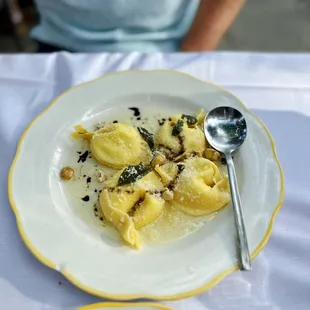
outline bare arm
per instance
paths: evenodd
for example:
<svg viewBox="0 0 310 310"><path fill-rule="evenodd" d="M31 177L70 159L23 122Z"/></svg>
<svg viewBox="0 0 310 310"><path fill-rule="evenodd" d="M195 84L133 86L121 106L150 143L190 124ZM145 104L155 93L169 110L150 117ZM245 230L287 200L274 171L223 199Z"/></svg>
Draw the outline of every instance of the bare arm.
<svg viewBox="0 0 310 310"><path fill-rule="evenodd" d="M232 24L238 13L245 3L246 0L201 0L196 16L188 33L185 37L181 46L181 51L203 51L212 50L216 48L225 33Z"/></svg>

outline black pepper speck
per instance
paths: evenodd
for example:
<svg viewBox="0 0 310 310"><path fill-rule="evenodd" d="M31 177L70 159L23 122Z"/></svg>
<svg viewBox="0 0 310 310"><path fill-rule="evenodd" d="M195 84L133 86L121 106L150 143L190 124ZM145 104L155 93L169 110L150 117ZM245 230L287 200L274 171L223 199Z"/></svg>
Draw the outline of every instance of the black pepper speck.
<svg viewBox="0 0 310 310"><path fill-rule="evenodd" d="M165 119L159 119L158 122L159 126L161 126L165 123Z"/></svg>
<svg viewBox="0 0 310 310"><path fill-rule="evenodd" d="M177 165L178 171L181 172L185 169L185 165L181 164L179 165Z"/></svg>

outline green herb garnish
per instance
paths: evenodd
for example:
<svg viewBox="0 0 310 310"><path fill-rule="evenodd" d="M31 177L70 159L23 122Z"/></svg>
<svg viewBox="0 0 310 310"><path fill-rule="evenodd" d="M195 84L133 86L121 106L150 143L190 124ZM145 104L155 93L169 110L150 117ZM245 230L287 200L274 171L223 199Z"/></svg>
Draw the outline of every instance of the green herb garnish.
<svg viewBox="0 0 310 310"><path fill-rule="evenodd" d="M153 134L152 134L146 129L142 127L138 127L138 130L143 139L146 141L149 146L152 152L153 150L154 152L154 138Z"/></svg>
<svg viewBox="0 0 310 310"><path fill-rule="evenodd" d="M117 186L118 185L119 186L126 185L132 183L133 183L138 180L145 176L145 175L151 171L151 167L149 166L144 166L141 162L139 165L133 166L129 166L125 168L119 178Z"/></svg>
<svg viewBox="0 0 310 310"><path fill-rule="evenodd" d="M198 121L196 117L183 114L182 115L182 119L186 119L187 124L189 125L193 125L197 123Z"/></svg>
<svg viewBox="0 0 310 310"><path fill-rule="evenodd" d="M182 120L178 120L176 125L173 127L172 131L172 135L174 136L178 136L183 130L183 126L184 122Z"/></svg>

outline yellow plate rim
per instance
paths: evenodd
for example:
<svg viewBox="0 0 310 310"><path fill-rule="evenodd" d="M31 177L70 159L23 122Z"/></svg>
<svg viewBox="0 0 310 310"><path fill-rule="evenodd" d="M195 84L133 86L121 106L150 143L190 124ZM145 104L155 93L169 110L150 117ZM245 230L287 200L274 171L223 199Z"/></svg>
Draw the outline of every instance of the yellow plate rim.
<svg viewBox="0 0 310 310"><path fill-rule="evenodd" d="M77 308L77 310L95 310L99 308L108 308L106 307L115 308L134 307L151 307L155 309L166 310L173 310L173 308L171 308L165 305L160 304L143 302L139 303L123 303L107 302L103 302L101 303L97 303L80 307L81 308Z"/></svg>
<svg viewBox="0 0 310 310"><path fill-rule="evenodd" d="M275 160L279 168L281 181L281 187L279 201L272 215L266 232L263 238L256 248L251 254L251 261L255 258L266 245L270 237L274 220L282 205L284 200L284 174L276 152L276 147L273 139L266 125L253 113L246 107L238 97L226 89L218 85L202 80L184 72L160 69L158 70L130 70L118 71L107 74L95 79L77 85L65 91L55 99L40 113L31 121L22 134L18 143L16 153L9 171L8 180L8 196L11 207L16 217L17 226L22 239L27 247L38 260L49 268L56 270L56 264L45 257L34 246L26 234L16 205L13 198L12 191L12 179L13 171L19 155L22 142L28 131L38 118L48 111L60 98L69 92L77 88L93 82L102 79L115 75L130 72L148 73L155 72L167 72L177 74L181 74L203 83L211 85L227 93L238 101L246 111L260 123L266 132L270 140L274 157ZM164 296L149 294L115 294L107 293L103 291L94 289L85 285L68 272L66 271L60 271L67 280L80 289L90 294L107 299L114 300L152 299L153 300L178 300L198 295L210 289L226 276L239 269L238 265L234 265L225 271L216 276L210 281L202 286L190 291L172 295L164 295Z"/></svg>

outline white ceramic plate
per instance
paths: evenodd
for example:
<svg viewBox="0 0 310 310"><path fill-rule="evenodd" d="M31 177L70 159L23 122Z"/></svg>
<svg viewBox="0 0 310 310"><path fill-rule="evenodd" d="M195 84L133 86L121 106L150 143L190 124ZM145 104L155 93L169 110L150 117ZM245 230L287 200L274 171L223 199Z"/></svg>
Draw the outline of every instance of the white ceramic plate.
<svg viewBox="0 0 310 310"><path fill-rule="evenodd" d="M117 309L126 310L174 310L171 308L163 305L151 303L96 303L98 304L94 304L82 307L76 310L113 310Z"/></svg>
<svg viewBox="0 0 310 310"><path fill-rule="evenodd" d="M237 108L245 115L248 126L248 138L235 157L235 163L238 175L250 250L252 259L259 253L266 243L270 235L273 220L283 201L284 184L282 171L275 152L275 146L268 131L261 121L250 112L234 95L215 85L198 80L186 74L170 71L128 71L108 75L93 81L74 87L60 96L38 117L29 126L21 138L16 155L9 174L9 198L17 219L17 224L22 237L31 252L44 264L59 271L70 281L83 290L102 297L121 300L139 298L148 298L162 300L180 299L200 293L208 289L237 268L237 264L233 216L231 206L227 206L210 221L194 233L176 241L150 246L146 246L140 251L132 250L104 232L93 215L90 208L81 203L81 199L72 199L59 178L59 172L61 168L71 162L75 143L70 136L73 126L80 123L87 127L101 120L111 120L117 117L125 118L130 116L128 107L135 106L148 113L157 113L164 110L166 115L177 113L193 114L201 107L207 110L223 105Z"/></svg>

